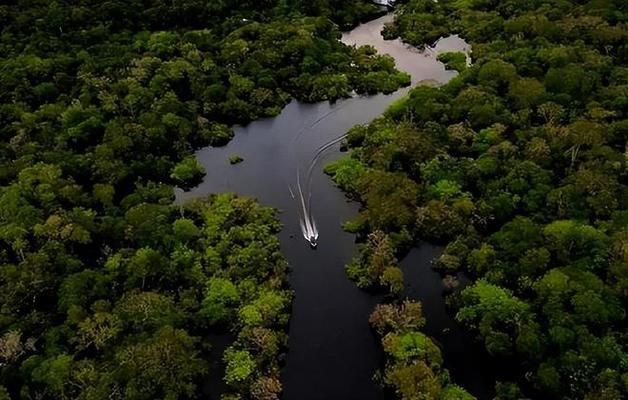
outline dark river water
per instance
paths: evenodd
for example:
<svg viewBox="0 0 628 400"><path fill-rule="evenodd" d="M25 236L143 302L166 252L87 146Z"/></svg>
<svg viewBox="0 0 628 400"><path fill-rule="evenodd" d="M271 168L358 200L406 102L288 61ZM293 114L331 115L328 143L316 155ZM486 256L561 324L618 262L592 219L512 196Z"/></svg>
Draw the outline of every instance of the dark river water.
<svg viewBox="0 0 628 400"><path fill-rule="evenodd" d="M311 183L303 190L311 194L311 212L320 234L317 249L312 249L302 236L299 221L300 203L292 197L289 187L295 188L297 171L306 171L319 149L357 124L365 124L380 115L392 101L408 93L408 87L393 94L350 98L333 104L326 102L307 104L293 101L275 118L259 120L246 126L235 126L235 138L226 147L201 149L195 154L208 173L200 185L187 193L179 193L179 199L219 192L232 192L257 198L263 204L279 209L284 228L280 235L282 248L292 268L290 282L296 294L289 329L289 349L282 377L285 400L372 400L384 398L384 394L371 378L383 361L380 346L368 326L368 315L381 298L360 290L345 275L344 266L355 252L355 237L341 230L341 223L353 217L358 211L358 204L347 201L342 193L322 171L323 164L342 156L336 144L324 152L312 170ZM455 380L481 398L486 398L491 376L477 367L484 357L457 328L445 309L440 276L431 270L430 261L441 249L426 244L411 251L402 263L406 276L406 296L423 301L428 325L426 329L444 348L445 358ZM468 50L468 44L454 36L440 40L434 48L421 52L398 41L384 41L379 33L391 14L362 25L344 35L342 40L348 44L371 44L381 53L390 54L395 58L398 68L411 74L413 84L425 80L443 84L455 75L435 59L438 52L452 50ZM230 165L228 158L239 154L245 161L236 165Z"/></svg>

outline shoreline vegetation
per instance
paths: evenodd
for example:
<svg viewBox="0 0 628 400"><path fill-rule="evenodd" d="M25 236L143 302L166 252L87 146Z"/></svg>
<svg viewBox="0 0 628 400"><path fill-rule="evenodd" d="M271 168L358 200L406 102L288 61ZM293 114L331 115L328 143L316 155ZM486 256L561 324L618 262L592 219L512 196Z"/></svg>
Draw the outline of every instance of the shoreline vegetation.
<svg viewBox="0 0 628 400"><path fill-rule="evenodd" d="M233 155L229 157L229 162L231 165L235 165L240 163L244 161L244 160L245 159L238 155Z"/></svg>
<svg viewBox="0 0 628 400"><path fill-rule="evenodd" d="M442 87L417 86L403 99L395 102L381 118L350 130L346 140L350 155L325 167L338 186L363 205L358 217L345 223L345 229L364 238L357 258L346 267L349 275L360 287L386 289L393 300L404 278L395 272L394 285L389 284L396 262L415 242L428 241L445 245L444 252L434 266L445 274L467 273L473 283L447 298L458 322L483 345L498 365L518 365L516 380L496 383L496 399L505 400L525 398L572 399L623 399L628 391L628 351L626 347L626 306L628 302L628 180L626 172L628 128L628 3L618 0L599 1L409 0L397 10L394 21L385 27L384 36L420 46L449 34L456 33L473 44L473 65L462 68L460 56L442 54L440 59L461 73ZM401 367L397 364L404 330L402 324L401 335L383 344L388 360L383 374L386 385L392 385L401 399L436 398L433 374L421 366L423 372L409 373L406 380L397 379ZM431 348L426 339L409 333L408 349L420 353ZM383 310L397 319L406 302L379 307L372 319L380 320ZM434 360L435 351L420 362Z"/></svg>
<svg viewBox="0 0 628 400"><path fill-rule="evenodd" d="M230 125L277 115L291 98L312 102L339 99L357 93L391 92L410 82L407 74L396 71L393 58L377 55L371 47L352 48L339 43L340 29L347 29L382 12L367 0L309 2L297 0L278 1L198 2L127 1L31 2L18 0L0 7L0 399L188 399L201 397L210 365L222 360L209 359L213 336L226 331L236 339L223 353L224 377L210 377L228 384L223 400L280 398L279 364L285 350L292 293L287 285L287 266L275 237L280 228L275 212L248 199L222 194L180 206L173 205L174 185L185 188L194 185L205 174L192 152L199 147L225 145L233 136Z"/></svg>
<svg viewBox="0 0 628 400"><path fill-rule="evenodd" d="M386 364L384 370L376 378L386 388L391 389L400 400L428 399L455 400L473 400L477 399L459 386L452 382L447 369L443 368L443 359L440 349L428 336L421 332L421 328L425 325L425 320L420 302L406 300L398 304L381 304L376 306L369 319L369 323L381 338L381 342L386 358Z"/></svg>
<svg viewBox="0 0 628 400"><path fill-rule="evenodd" d="M330 1L277 0L228 2L135 0L127 1L35 2L16 0L0 7L0 399L167 400L202 398L207 380L222 381L228 386L222 400L278 400L281 395L280 369L286 347L292 294L287 281L288 268L276 235L282 229L274 210L229 193L174 206L174 187L190 188L205 174L192 152L199 147L225 145L233 136L231 125L277 115L292 97L307 102L333 101L356 94L389 93L411 83L408 75L396 70L392 57L377 55L373 47L349 48L338 41L341 32L384 12L368 0ZM628 4L623 0L399 0L399 11L382 34L419 47L455 32L473 44L473 66L453 52L438 58L460 74L443 87L418 86L372 123L351 129L345 141L351 155L325 167L338 186L364 206L357 217L343 226L364 240L346 272L361 288L387 291L389 298L372 312L369 323L382 342L386 360L378 381L402 400L471 400L475 398L451 381L438 346L422 332L426 320L419 303L397 298L405 285L397 260L418 241L429 241L446 245L434 266L445 274L467 273L473 283L447 297L456 319L499 363L518 366L519 379L496 383L496 400L528 398L622 400L628 392L626 309L628 302L628 118ZM213 337L224 333L234 338L218 359L210 358ZM224 376L208 376L215 363L224 364Z"/></svg>

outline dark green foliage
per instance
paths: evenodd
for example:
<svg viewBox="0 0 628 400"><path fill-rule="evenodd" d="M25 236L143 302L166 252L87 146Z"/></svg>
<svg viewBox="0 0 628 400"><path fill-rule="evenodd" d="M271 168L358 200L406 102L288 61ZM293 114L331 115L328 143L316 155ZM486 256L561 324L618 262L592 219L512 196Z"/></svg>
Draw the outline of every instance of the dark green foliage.
<svg viewBox="0 0 628 400"><path fill-rule="evenodd" d="M386 12L369 0L350 0L346 1L330 0L290 0L286 3L296 3L301 10L309 15L324 15L329 17L337 23L343 30L347 30L352 27L356 26L359 22L363 22L376 17Z"/></svg>
<svg viewBox="0 0 628 400"><path fill-rule="evenodd" d="M450 26L446 13L437 12L443 6L431 0L416 0L407 2L401 8L396 14L394 23L387 25L383 32L384 37L388 39L393 39L401 36L403 40L415 46L420 47L431 44L441 37L450 34ZM445 0L445 4L450 3Z"/></svg>
<svg viewBox="0 0 628 400"><path fill-rule="evenodd" d="M403 273L397 264L392 241L386 234L381 231L375 231L369 235L367 242L359 246L359 255L352 260L346 267L348 276L361 288L369 288L386 287L391 294L399 294L403 289Z"/></svg>
<svg viewBox="0 0 628 400"><path fill-rule="evenodd" d="M389 92L409 83L408 76L397 71L391 58L377 55L371 48L350 48L340 43L338 23L344 28L381 12L369 0L335 1L89 1L12 1L0 6L0 354L0 397L36 399L198 399L208 375L210 336L230 332L236 337L224 356L228 367L225 378L233 395L258 399L277 399L280 393L278 356L285 350L291 294L286 288L286 268L275 235L280 229L274 213L250 200L222 195L188 205L173 205L175 184L187 189L201 179L205 171L192 154L200 146L226 144L234 134L230 124L278 114L291 97L310 101L333 100L357 93Z"/></svg>
<svg viewBox="0 0 628 400"><path fill-rule="evenodd" d="M349 133L347 143L353 150L350 161L338 161L330 170L339 184L365 205L352 227L365 234L381 229L390 237L411 233L410 241L425 239L447 243L444 253L435 265L450 273L465 269L476 281L451 299L460 322L473 333L499 361L520 366L521 382L499 384L497 397L501 399L531 398L623 399L628 392L625 331L628 300L628 243L626 151L628 109L626 104L627 27L628 9L624 1L437 1L412 0L405 4L385 33L415 44L428 44L446 32L456 32L472 42L474 63L442 88L419 87L391 106L383 118ZM426 145L408 151L396 138L408 130L431 141ZM399 376L428 376L425 371L416 371ZM414 209L414 218L404 219L405 209ZM401 187L414 187L412 202L406 192ZM366 277L366 270L349 269ZM357 184L346 178L355 175Z"/></svg>
<svg viewBox="0 0 628 400"><path fill-rule="evenodd" d="M229 158L229 163L233 165L238 164L244 161L244 159L240 156L238 155L234 155Z"/></svg>
<svg viewBox="0 0 628 400"><path fill-rule="evenodd" d="M386 355L386 365L381 378L384 385L393 390L399 399L404 400L424 399L445 400L472 400L476 399L462 388L450 382L448 371L442 367L443 361L441 351L433 341L421 331L425 323L420 303L406 300L400 304L381 304L376 307L369 319L371 325L381 337L382 346Z"/></svg>
<svg viewBox="0 0 628 400"><path fill-rule="evenodd" d="M447 53L442 53L438 55L438 60L444 63L447 69L451 69L460 72L464 70L467 66L467 57L464 53L460 52L445 52Z"/></svg>
<svg viewBox="0 0 628 400"><path fill-rule="evenodd" d="M37 234L25 244L15 263L2 265L4 319L2 323L6 333L0 338L6 372L19 370L22 378L7 383L9 388L19 388L30 396L91 399L117 392L128 399L181 398L194 397L207 373L207 346L202 344L206 336L226 326L239 333L233 348L249 348L256 372L253 377L276 379L278 373L277 357L285 344L283 329L287 323L291 294L286 289L286 264L280 254L276 236L279 226L272 211L261 207L251 200L222 195L206 200L199 200L184 208L185 218L177 218L178 207L152 205L159 208L149 220L152 230L160 233L147 239L132 234L122 239L104 255L93 260L91 269L82 267L82 262L71 253L89 242L89 232L99 236L98 225L81 227L54 215L35 227ZM256 350L248 342L258 343L258 329L264 329L266 336L274 337L274 347L262 347ZM128 215L119 219L123 231L132 233L136 222ZM260 315L260 319L242 319L250 307ZM38 235L46 235L47 239L38 250L30 250L39 243ZM237 259L250 258L254 254L258 261L242 265ZM37 264L59 272L55 275L36 269ZM238 385L233 388L244 393L251 390L249 385ZM30 292L23 292L17 288L29 283ZM16 273L30 271L32 278ZM31 299L28 308L22 307L26 299ZM80 229L91 229L79 235ZM33 278L46 283L47 288Z"/></svg>
<svg viewBox="0 0 628 400"><path fill-rule="evenodd" d="M185 187L195 186L193 185L199 182L205 174L204 168L194 156L189 156L184 158L181 162L177 163L172 170L171 177L177 181L181 185Z"/></svg>

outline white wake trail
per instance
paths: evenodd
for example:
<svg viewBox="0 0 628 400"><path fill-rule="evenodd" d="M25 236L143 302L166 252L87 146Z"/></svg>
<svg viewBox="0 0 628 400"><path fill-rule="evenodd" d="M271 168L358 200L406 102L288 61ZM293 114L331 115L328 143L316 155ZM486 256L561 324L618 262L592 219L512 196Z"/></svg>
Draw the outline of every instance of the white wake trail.
<svg viewBox="0 0 628 400"><path fill-rule="evenodd" d="M311 245L315 246L319 235L315 220L312 214L312 200L311 181L314 168L317 164L320 158L325 151L345 138L348 134L344 134L326 143L319 147L313 157L308 168L306 176L307 176L306 189L308 195L306 200L300 181L300 169L297 170L297 186L299 198L301 206L300 225L304 237Z"/></svg>
<svg viewBox="0 0 628 400"><path fill-rule="evenodd" d="M312 199L311 182L313 170L319 159L325 150L344 139L348 135L345 134L326 143L317 149L308 167L306 177L307 201L300 181L300 169L297 167L297 192L300 204L299 211L299 223L303 237L309 242L311 246L316 247L319 234L315 220L312 214L311 199ZM311 129L320 123L329 116L338 112L350 104L349 101L339 107L329 111L314 121L307 127L306 123L293 139L294 143L307 129ZM290 194L293 199L296 197L290 185L288 187Z"/></svg>
<svg viewBox="0 0 628 400"><path fill-rule="evenodd" d="M315 154L309 166L307 173L307 179L306 186L308 189L310 196L312 195L310 190L311 186L311 181L313 170L323 153L332 146L345 139L348 135L348 133L340 136L324 144L320 147Z"/></svg>
<svg viewBox="0 0 628 400"><path fill-rule="evenodd" d="M309 198L307 204L304 197L302 188L300 182L300 171L301 170L297 169L297 186L301 207L300 214L300 225L304 238L309 241L311 245L315 246L319 235L314 221L311 214L311 210L309 204Z"/></svg>
<svg viewBox="0 0 628 400"><path fill-rule="evenodd" d="M330 116L337 113L352 103L349 101L344 101L341 105L337 107L330 110L315 120L308 126L305 122L302 127L292 141L296 142L305 131L313 128Z"/></svg>

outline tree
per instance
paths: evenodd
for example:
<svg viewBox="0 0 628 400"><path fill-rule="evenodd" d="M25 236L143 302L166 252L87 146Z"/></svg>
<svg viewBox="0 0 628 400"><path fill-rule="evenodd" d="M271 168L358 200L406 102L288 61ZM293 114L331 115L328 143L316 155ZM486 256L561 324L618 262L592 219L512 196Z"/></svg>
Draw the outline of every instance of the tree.
<svg viewBox="0 0 628 400"><path fill-rule="evenodd" d="M251 388L251 396L256 400L278 400L281 392L282 392L282 385L280 381L275 378L263 377L254 382Z"/></svg>
<svg viewBox="0 0 628 400"><path fill-rule="evenodd" d="M8 365L15 362L28 351L34 350L34 345L32 337L24 341L23 342L21 331L13 330L5 333L0 339L0 365Z"/></svg>
<svg viewBox="0 0 628 400"><path fill-rule="evenodd" d="M87 349L93 346L97 351L101 351L122 332L121 322L116 316L106 312L96 312L94 315L87 318L79 323L77 337L78 347L81 349Z"/></svg>
<svg viewBox="0 0 628 400"><path fill-rule="evenodd" d="M466 391L466 390L459 386L450 384L444 387L440 398L443 400L474 400L477 399Z"/></svg>
<svg viewBox="0 0 628 400"><path fill-rule="evenodd" d="M168 399L176 399L182 396L192 396L196 390L196 381L206 374L207 368L207 362L198 357L197 346L198 339L189 336L185 331L166 326L160 329L151 337L144 341L123 348L117 351L116 358L120 378L125 384L124 393L128 398L143 399L161 398Z"/></svg>
<svg viewBox="0 0 628 400"><path fill-rule="evenodd" d="M500 59L496 59L487 62L481 66L478 75L478 82L480 85L492 88L498 91L498 93L504 93L510 84L517 80L517 72L515 66Z"/></svg>
<svg viewBox="0 0 628 400"><path fill-rule="evenodd" d="M514 105L517 109L524 109L538 106L543 100L545 96L545 88L543 84L534 78L521 78L510 83L508 93L509 98L513 101Z"/></svg>
<svg viewBox="0 0 628 400"><path fill-rule="evenodd" d="M84 270L67 276L61 284L59 291L58 307L60 311L67 311L73 306L87 308L95 301L101 299L106 299L110 293L111 278L100 272L86 269Z"/></svg>
<svg viewBox="0 0 628 400"><path fill-rule="evenodd" d="M240 300L239 292L236 286L228 280L223 278L214 277L208 280L205 297L202 304L201 313L207 319L210 324L214 324L222 322L226 322L236 307Z"/></svg>
<svg viewBox="0 0 628 400"><path fill-rule="evenodd" d="M365 174L365 167L361 162L354 158L350 157L346 157L325 166L325 173L332 176L333 181L346 192L354 196L359 194L357 185L360 179Z"/></svg>
<svg viewBox="0 0 628 400"><path fill-rule="evenodd" d="M195 157L191 156L184 158L181 162L176 165L172 171L171 176L174 179L179 183L187 187L194 185L197 181L205 175L205 171L202 165L198 161Z"/></svg>
<svg viewBox="0 0 628 400"><path fill-rule="evenodd" d="M395 362L406 362L417 359L422 361L427 365L431 367L440 366L443 360L439 349L431 340L431 339L422 333L411 331L403 334L390 333L383 337L382 342L385 352L394 358Z"/></svg>
<svg viewBox="0 0 628 400"><path fill-rule="evenodd" d="M423 362L419 362L408 365L401 364L393 367L386 374L384 379L387 384L392 386L401 400L423 399L432 399L439 398L441 391L440 383L432 370Z"/></svg>
<svg viewBox="0 0 628 400"><path fill-rule="evenodd" d="M385 268L381 276L380 280L380 284L383 286L388 287L388 289L391 294L398 295L403 291L404 287L403 272L400 268L390 266Z"/></svg>
<svg viewBox="0 0 628 400"><path fill-rule="evenodd" d="M519 334L519 327L522 322L526 321L532 316L529 305L511 294L508 290L481 280L461 291L463 305L457 313L456 320L477 331L483 337L488 351L493 354L500 355L512 354L514 341Z"/></svg>
<svg viewBox="0 0 628 400"><path fill-rule="evenodd" d="M169 325L176 327L182 322L183 318L182 314L171 297L155 292L132 291L125 293L121 299L116 303L113 313L124 325L138 332L150 330Z"/></svg>
<svg viewBox="0 0 628 400"><path fill-rule="evenodd" d="M455 236L463 231L465 227L465 221L464 216L460 213L452 206L448 205L442 201L431 200L425 206L417 208L416 226L420 236L430 240L441 241Z"/></svg>
<svg viewBox="0 0 628 400"><path fill-rule="evenodd" d="M421 303L413 301L406 300L399 305L387 304L378 304L369 317L369 322L374 329L382 336L389 331L394 331L405 332L409 330L420 330L425 324L425 319L423 315Z"/></svg>
<svg viewBox="0 0 628 400"><path fill-rule="evenodd" d="M30 378L33 382L44 386L46 391L52 395L63 399L67 398L71 398L71 394L70 377L72 369L73 361L71 356L67 354L60 354L60 355L41 360L36 359L37 355L32 357L26 361L27 365L30 364L34 366L31 372Z"/></svg>
<svg viewBox="0 0 628 400"><path fill-rule="evenodd" d="M394 250L390 239L383 231L375 231L369 235L367 243L360 246L359 255L352 260L346 267L347 272L350 278L356 281L359 287L372 287L380 284L388 286L393 292L402 288L402 273L396 265L397 261L394 254Z"/></svg>
<svg viewBox="0 0 628 400"><path fill-rule="evenodd" d="M600 78L594 71L586 71L581 65L571 64L560 68L550 68L545 77L545 85L548 91L559 94L567 94L569 98L580 99L587 96L589 93L593 92L597 85Z"/></svg>
<svg viewBox="0 0 628 400"><path fill-rule="evenodd" d="M174 221L173 226L173 233L176 239L182 242L187 242L191 240L200 236L200 231L191 219L181 218Z"/></svg>
<svg viewBox="0 0 628 400"><path fill-rule="evenodd" d="M0 400L11 400L11 398L8 392L4 386L0 386Z"/></svg>
<svg viewBox="0 0 628 400"><path fill-rule="evenodd" d="M451 69L460 72L467 68L467 57L465 53L459 52L446 52L438 55L438 60L444 63L447 69Z"/></svg>
<svg viewBox="0 0 628 400"><path fill-rule="evenodd" d="M592 262L598 256L604 256L608 249L609 238L602 232L589 225L585 225L572 220L557 220L546 226L543 230L544 236L548 243L548 247L559 261L563 262L576 261L580 260L583 264Z"/></svg>
<svg viewBox="0 0 628 400"><path fill-rule="evenodd" d="M226 383L230 385L241 384L247 381L255 371L256 365L250 353L244 350L237 350L230 348L224 354L224 360L226 364L225 371L225 375L224 379Z"/></svg>

